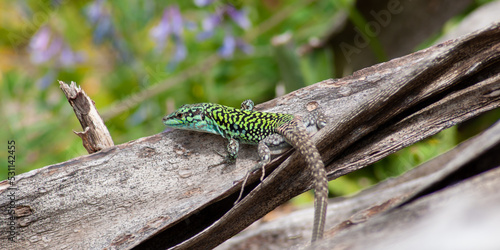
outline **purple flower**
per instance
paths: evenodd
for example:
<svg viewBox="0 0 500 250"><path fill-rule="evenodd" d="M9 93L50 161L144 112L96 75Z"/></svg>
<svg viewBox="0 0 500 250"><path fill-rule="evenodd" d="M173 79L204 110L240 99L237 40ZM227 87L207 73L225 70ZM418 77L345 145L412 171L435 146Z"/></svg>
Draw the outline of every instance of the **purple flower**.
<svg viewBox="0 0 500 250"><path fill-rule="evenodd" d="M65 45L62 49L60 53L59 60L60 64L67 67L72 66L76 64L84 61L85 57L83 53L73 51L69 46Z"/></svg>
<svg viewBox="0 0 500 250"><path fill-rule="evenodd" d="M223 17L222 12L218 11L214 14L209 16L202 21L202 26L204 31L213 31L222 21Z"/></svg>
<svg viewBox="0 0 500 250"><path fill-rule="evenodd" d="M226 58L231 58L234 53L235 49L238 49L242 51L247 54L249 54L253 52L253 47L246 43L246 42L239 38L235 38L234 36L230 35L225 35L223 45L219 48L218 52L221 57Z"/></svg>
<svg viewBox="0 0 500 250"><path fill-rule="evenodd" d="M232 27L229 26L228 20L231 20L243 29L248 29L251 25L246 11L236 9L233 5L226 4L221 7L216 9L215 13L208 16L202 21L202 25L203 31L197 34L197 40L205 40L212 37L218 27L222 27L226 34L222 45L217 52L224 58L230 58L234 53L235 49L239 49L245 53L248 54L252 53L253 49L251 46L239 38L235 38L231 33ZM195 4L198 6L206 6L212 3L214 1L209 1L195 0Z"/></svg>
<svg viewBox="0 0 500 250"><path fill-rule="evenodd" d="M225 16L229 16L237 25L244 29L247 29L252 25L247 17L246 11L240 11L230 5L225 5L221 8L218 8L215 13L205 18L202 22L203 31L198 37L200 40L208 38L212 35L214 30L223 23Z"/></svg>
<svg viewBox="0 0 500 250"><path fill-rule="evenodd" d="M103 16L107 14L105 9L104 6L104 0L96 0L87 7L85 12L86 12L88 20L93 24L97 23Z"/></svg>
<svg viewBox="0 0 500 250"><path fill-rule="evenodd" d="M173 63L177 63L182 61L186 58L187 54L187 50L185 44L181 41L177 41L175 38L174 40L176 45L173 59Z"/></svg>
<svg viewBox="0 0 500 250"><path fill-rule="evenodd" d="M168 12L166 9L159 24L154 27L150 30L150 35L157 45L157 50L162 50L165 46L165 42L168 36L171 32L171 29L169 19Z"/></svg>
<svg viewBox="0 0 500 250"><path fill-rule="evenodd" d="M226 5L225 12L230 16L232 20L242 28L245 29L247 29L252 25L247 17L247 13L244 11L240 11L230 5Z"/></svg>
<svg viewBox="0 0 500 250"><path fill-rule="evenodd" d="M236 41L236 47L246 54L250 54L253 53L253 47L247 43L243 40L238 38Z"/></svg>
<svg viewBox="0 0 500 250"><path fill-rule="evenodd" d="M173 34L179 36L179 37L182 36L183 28L183 22L181 14L177 6L172 6L166 10L170 11L169 12L169 13L171 20L171 25Z"/></svg>
<svg viewBox="0 0 500 250"><path fill-rule="evenodd" d="M236 42L234 37L231 35L226 35L224 38L224 40L223 45L219 48L218 53L224 58L228 58L232 57L233 54L236 46Z"/></svg>
<svg viewBox="0 0 500 250"><path fill-rule="evenodd" d="M194 0L195 5L197 5L199 7L204 7L209 5L213 2L215 1L213 0Z"/></svg>
<svg viewBox="0 0 500 250"><path fill-rule="evenodd" d="M182 16L177 6L172 6L165 9L161 20L156 26L151 29L150 35L157 45L156 48L157 51L161 51L165 48L167 39L170 37L175 44L175 52L173 58L174 62L179 62L185 59L187 55L187 50L183 40L183 34L184 28Z"/></svg>
<svg viewBox="0 0 500 250"><path fill-rule="evenodd" d="M201 41L205 40L213 36L215 28L221 24L222 20L222 13L220 12L216 12L216 13L207 17L203 19L202 24L203 31L202 32L197 34L197 38L200 42Z"/></svg>
<svg viewBox="0 0 500 250"><path fill-rule="evenodd" d="M108 9L104 5L104 0L96 0L87 7L85 11L88 19L91 24L96 25L93 34L93 40L95 44L99 44L103 42L104 38L109 38L113 39L114 33L114 29Z"/></svg>
<svg viewBox="0 0 500 250"><path fill-rule="evenodd" d="M40 89L46 89L49 85L54 83L56 79L55 79L58 72L55 69L51 68L53 69L49 69L49 71L42 77L36 80L35 85Z"/></svg>
<svg viewBox="0 0 500 250"><path fill-rule="evenodd" d="M73 51L68 44L66 44L60 36L54 35L48 26L42 26L36 34L31 38L29 46L29 52L31 61L35 64L41 64L52 60L56 67L72 67L76 64L84 61L84 57L83 53Z"/></svg>
<svg viewBox="0 0 500 250"><path fill-rule="evenodd" d="M29 49L31 61L36 64L40 64L48 61L52 59L58 52L61 48L62 44L62 40L59 38L55 38L51 39L52 34L50 30L47 26L43 26L30 40Z"/></svg>
<svg viewBox="0 0 500 250"><path fill-rule="evenodd" d="M43 26L35 33L31 39L28 47L28 51L30 55L31 62L35 64L51 63L49 71L42 77L36 81L36 85L41 89L47 88L50 84L55 82L55 78L61 67L62 68L67 68L74 67L75 65L84 61L84 53L73 51L69 45L64 42L63 38L54 33L48 26Z"/></svg>

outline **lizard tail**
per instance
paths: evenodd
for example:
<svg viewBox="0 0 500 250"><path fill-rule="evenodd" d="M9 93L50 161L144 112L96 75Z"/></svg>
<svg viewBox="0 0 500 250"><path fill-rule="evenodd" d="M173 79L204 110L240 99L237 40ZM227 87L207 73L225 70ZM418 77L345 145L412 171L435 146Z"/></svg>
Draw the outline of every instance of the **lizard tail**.
<svg viewBox="0 0 500 250"><path fill-rule="evenodd" d="M289 144L290 144L300 152L305 158L306 162L312 173L314 181L315 197L315 209L313 229L311 242L314 242L323 238L327 209L328 187L328 182L325 169L319 153L317 149L310 139L310 135L307 133L306 128L302 125L300 121L293 121L287 125L281 126L278 128Z"/></svg>

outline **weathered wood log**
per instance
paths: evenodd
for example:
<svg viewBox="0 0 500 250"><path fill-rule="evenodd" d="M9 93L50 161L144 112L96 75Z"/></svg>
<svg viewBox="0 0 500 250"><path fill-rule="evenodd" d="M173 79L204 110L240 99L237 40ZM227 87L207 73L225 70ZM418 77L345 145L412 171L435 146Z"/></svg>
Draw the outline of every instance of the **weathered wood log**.
<svg viewBox="0 0 500 250"><path fill-rule="evenodd" d="M451 151L440 157L423 165L421 170L412 171L411 175L417 176L423 172L428 173L411 183L417 183L412 190L406 193L403 202L382 213L360 222L345 230L340 231L326 242L321 243L328 245L340 245L353 249L427 249L431 248L450 249L499 249L500 243L497 238L499 231L497 226L500 221L500 213L497 208L500 204L499 181L500 175L500 122L475 138L463 143ZM400 182L401 186L410 182ZM428 172L435 168L435 173Z"/></svg>
<svg viewBox="0 0 500 250"><path fill-rule="evenodd" d="M497 238L500 215L498 208L500 204L500 154L500 121L482 133L462 143L446 153L427 162L396 178L386 180L352 197L346 198L332 199L329 206L327 222L331 227L326 233L328 239L314 246L320 249L330 249L334 246L340 246L344 249L431 249L439 247L443 249L470 248L500 249L500 243ZM313 212L311 208L307 213L300 211L294 212L273 221L246 230L241 234L221 244L217 249L234 249L240 246L251 249L260 249L272 245L288 249L300 244L304 233L303 225L311 222ZM457 235L469 235L475 235L458 240Z"/></svg>
<svg viewBox="0 0 500 250"><path fill-rule="evenodd" d="M257 186L260 172L253 173L245 190L251 191L237 206L233 205L248 167L253 165L257 157L255 147L243 146L236 166L206 168L220 160L214 149L222 151L227 141L214 135L182 131L172 131L155 135L105 149L99 152L16 176L14 204L3 198L0 202L1 211L15 211L16 243L9 242L6 235L1 235L0 246L11 249L34 248L110 248L127 249L132 247L163 248L212 248L234 235L282 203L311 188L311 178L300 156L292 151L277 158L267 167L268 177ZM387 62L357 72L352 76L336 80L327 80L257 106L261 110L305 114L305 103L317 100L330 120L330 124L313 137L321 153L331 179L364 167L404 147L481 113L500 106L500 24L495 24L487 29ZM4 198L11 190L8 182L0 182L0 193ZM7 221L10 215L2 212L0 220ZM7 233L8 227L1 223L0 230ZM306 235L301 239L306 243L310 237Z"/></svg>

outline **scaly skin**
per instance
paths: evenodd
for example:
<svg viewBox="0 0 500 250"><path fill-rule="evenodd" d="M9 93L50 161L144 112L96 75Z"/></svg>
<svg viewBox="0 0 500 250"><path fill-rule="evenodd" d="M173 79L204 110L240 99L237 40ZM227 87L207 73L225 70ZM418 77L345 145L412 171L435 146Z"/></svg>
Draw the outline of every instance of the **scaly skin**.
<svg viewBox="0 0 500 250"><path fill-rule="evenodd" d="M163 122L168 127L217 134L229 140L227 149L228 153L224 162L234 162L237 157L239 142L249 144L258 144L258 149L260 161L249 173L261 167L264 171L264 166L269 163L271 154L279 153L291 145L303 155L313 175L316 194L315 201L315 210L312 243L323 237L327 205L328 185L326 174L319 152L311 141L306 129L310 124L305 124L298 118L290 114L253 111L253 102L248 100L242 103L242 109L237 109L217 104L205 103L184 105L171 114L164 117ZM320 113L311 119L304 119L309 123L314 123L319 129L325 125ZM243 186L246 184L246 176Z"/></svg>

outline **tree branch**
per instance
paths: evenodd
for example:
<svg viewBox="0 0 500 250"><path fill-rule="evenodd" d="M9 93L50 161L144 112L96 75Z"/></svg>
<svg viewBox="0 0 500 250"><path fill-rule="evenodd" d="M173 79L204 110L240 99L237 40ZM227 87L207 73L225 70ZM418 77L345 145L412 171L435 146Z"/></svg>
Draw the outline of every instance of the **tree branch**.
<svg viewBox="0 0 500 250"><path fill-rule="evenodd" d="M83 132L73 132L82 139L83 145L88 153L94 153L114 145L113 141L109 132L98 112L93 102L81 88L76 86L75 82L71 82L71 86L61 81L59 81L60 87L74 111L76 116L84 130Z"/></svg>

